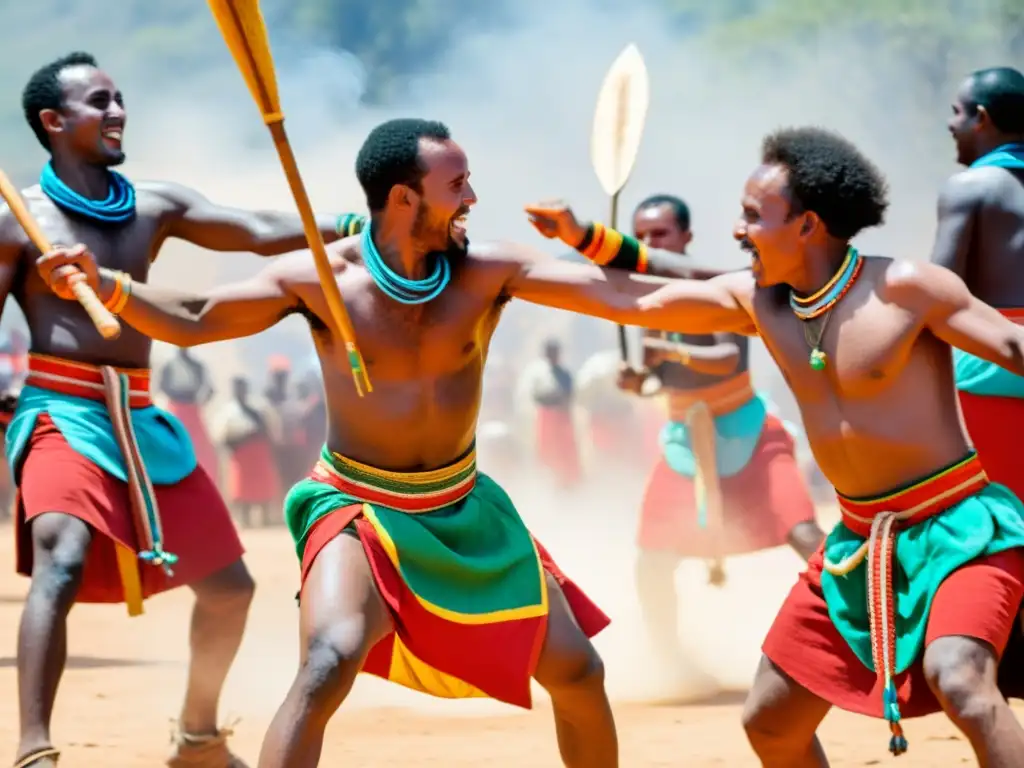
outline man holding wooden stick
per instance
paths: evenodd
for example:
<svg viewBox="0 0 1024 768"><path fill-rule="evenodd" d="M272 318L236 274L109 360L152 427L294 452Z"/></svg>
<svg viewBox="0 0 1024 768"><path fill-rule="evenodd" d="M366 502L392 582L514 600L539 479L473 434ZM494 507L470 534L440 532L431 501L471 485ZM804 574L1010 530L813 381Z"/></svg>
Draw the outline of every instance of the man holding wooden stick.
<svg viewBox="0 0 1024 768"><path fill-rule="evenodd" d="M346 697L358 672L364 671L430 694L451 698L488 696L520 707L531 707L531 677L551 694L561 757L571 768L615 768L618 764L617 739L600 659L589 639L609 621L532 537L503 489L476 468L475 439L485 357L504 306L515 296L533 302L574 289L589 292L590 265L568 265L515 244L468 245L465 220L476 200L465 155L441 123L394 119L372 130L355 164L372 216L360 239L347 239L328 247L332 267L374 383L374 393L361 399L347 370L340 331L332 319L310 251L279 259L255 278L197 295L162 291L98 266L85 249L59 249L40 260L40 272L60 296L72 296L63 266L78 265L107 302L119 291L128 298L117 309L122 320L148 336L186 346L259 333L292 312L307 317L320 359L328 408L329 435L319 463L289 494L285 512L301 565L300 621L303 656L296 679L264 742L260 768L308 768L319 763L326 724Z"/></svg>
<svg viewBox="0 0 1024 768"><path fill-rule="evenodd" d="M782 421L770 412L764 396L754 391L749 370L749 338L735 334L683 334L648 329L644 338L644 369L624 369L619 384L633 394L662 394L667 400L668 420L659 437L661 455L648 480L642 503L638 536L637 585L643 616L667 674L684 675L685 664L680 657L678 607L674 573L684 557L708 560L712 583L721 583L723 558L789 544L805 561L816 551L825 536L815 521L814 507L796 462L794 439ZM633 237L650 247L680 254L678 277L711 277L695 269L687 252L692 236L689 207L678 197L664 194L647 197L637 206L633 216ZM535 208L534 224L545 235L565 231L565 240L582 239L585 233L568 206L555 206L543 218Z"/></svg>
<svg viewBox="0 0 1024 768"><path fill-rule="evenodd" d="M218 698L241 639L254 586L241 558L243 548L214 484L197 462L187 432L176 418L152 406L149 396L150 338L128 328L114 342L101 339L82 306L57 300L30 267L39 254L8 209L0 213L0 299L12 294L27 316L32 338L29 375L7 434L8 459L20 490L17 531L18 571L32 577L20 627L18 658L21 729L19 766L55 766L58 754L50 739L51 712L66 658L66 619L73 602L127 602L131 615L141 613L143 598L186 584L197 594L191 625L192 658L178 736L167 764L173 767L229 768L243 765L229 752L217 722ZM124 161L122 142L126 116L121 93L88 53L73 53L41 67L30 79L22 96L26 119L50 157L38 185L24 191L26 206L53 243L81 243L103 264L142 283L166 238L178 238L214 251L250 251L269 256L303 247L306 241L297 215L267 212L249 212L215 205L193 190L169 183L133 183L110 169ZM325 239L338 239L334 217L325 217L321 225ZM127 295L108 296L108 309L117 310ZM355 228L356 217L343 218L346 227Z"/></svg>

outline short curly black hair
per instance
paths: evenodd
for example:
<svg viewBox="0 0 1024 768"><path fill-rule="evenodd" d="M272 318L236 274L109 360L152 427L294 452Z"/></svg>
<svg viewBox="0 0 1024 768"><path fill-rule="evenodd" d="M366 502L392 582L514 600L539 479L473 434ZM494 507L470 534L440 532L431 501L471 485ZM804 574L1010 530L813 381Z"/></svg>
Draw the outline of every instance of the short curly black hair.
<svg viewBox="0 0 1024 768"><path fill-rule="evenodd" d="M48 152L51 148L49 138L40 118L40 112L47 109L60 110L63 105L63 91L59 78L62 71L70 67L81 66L99 67L96 58L91 54L79 51L70 53L43 66L33 73L23 90L22 104L25 117L40 143Z"/></svg>
<svg viewBox="0 0 1024 768"><path fill-rule="evenodd" d="M450 139L450 132L447 126L440 122L411 118L392 119L379 125L372 130L359 151L356 161L356 174L366 196L368 209L373 212L384 210L390 190L397 185L406 185L418 190L425 171L420 162L420 143L423 139L442 141Z"/></svg>
<svg viewBox="0 0 1024 768"><path fill-rule="evenodd" d="M1014 68L1006 67L994 67L973 72L968 78L969 84L970 100L967 106L973 116L979 106L984 106L994 127L1002 133L1014 135L1024 134L1024 74Z"/></svg>
<svg viewBox="0 0 1024 768"><path fill-rule="evenodd" d="M769 165L781 165L788 170L788 193L791 205L791 216L810 211L817 214L832 237L849 240L862 230L882 224L888 205L888 185L880 170L850 142L838 134L821 128L802 127L782 129L766 137L762 147L762 163Z"/></svg>

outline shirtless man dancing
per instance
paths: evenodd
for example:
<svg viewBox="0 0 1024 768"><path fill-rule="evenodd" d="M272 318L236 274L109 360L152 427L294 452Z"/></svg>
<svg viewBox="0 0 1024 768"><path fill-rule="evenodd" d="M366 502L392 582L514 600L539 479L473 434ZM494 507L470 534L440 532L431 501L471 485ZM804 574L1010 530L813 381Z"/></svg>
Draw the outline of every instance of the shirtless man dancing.
<svg viewBox="0 0 1024 768"><path fill-rule="evenodd" d="M254 585L241 559L242 547L214 483L198 464L187 432L176 418L152 406L149 397L150 339L128 327L113 343L101 338L80 305L57 300L31 267L39 256L8 209L0 209L0 302L11 294L25 313L32 337L29 375L7 433L8 459L20 493L17 528L18 572L32 576L19 630L18 667L21 731L17 765L38 768L55 765L58 754L50 739L51 713L67 654L66 619L73 602L132 602L186 584L196 593L190 636L192 658L179 729L168 765L219 768L242 765L229 751L216 723L219 695L241 639ZM109 169L123 162L122 140L126 116L120 91L89 54L74 53L52 62L33 74L23 92L26 120L50 156L39 185L23 191L29 209L53 243L84 243L104 266L123 270L142 283L166 238L179 238L215 251L276 254L302 247L306 240L297 215L253 213L216 206L192 190L168 183L132 183ZM162 519L155 517L156 543L179 558L172 575L135 557L148 546L132 525L131 500L144 503L147 472ZM125 373L131 414L108 412L102 366ZM333 217L321 225L327 239L337 239ZM130 417L137 445L126 425ZM124 450L137 454L126 463Z"/></svg>
<svg viewBox="0 0 1024 768"><path fill-rule="evenodd" d="M375 390L365 399L357 395L308 250L282 257L255 278L195 295L160 290L108 269L99 270L85 249L59 250L40 261L40 271L61 296L70 296L61 265L80 265L104 301L121 291L120 318L148 336L184 347L259 333L293 312L307 317L320 359L327 400L329 431L326 448L310 476L293 487L284 509L301 564L300 622L302 650L298 674L265 739L260 768L308 768L319 763L326 726L361 670L434 695L455 698L486 696L529 708L531 676L551 694L561 758L571 768L613 768L618 765L617 736L604 687L602 662L588 638L607 626L608 619L558 567L530 535L504 490L475 467L475 436L485 356L503 308L511 298L553 299L567 289L561 264L520 245L468 245L464 221L475 201L466 156L442 124L420 120L394 120L372 130L355 164L372 219L362 234L328 248ZM573 265L573 276L601 274L590 265Z"/></svg>
<svg viewBox="0 0 1024 768"><path fill-rule="evenodd" d="M644 369L624 371L622 386L637 395L650 392L644 385L653 380L667 401L668 419L659 436L661 454L647 482L642 503L638 539L637 581L642 614L669 675L686 669L679 644L678 598L674 573L683 558L703 558L710 563L712 582L723 579L722 558L789 544L805 561L816 551L825 536L815 521L814 508L794 456L795 441L781 420L769 412L764 397L753 390L749 368L749 339L737 334L683 334L648 329L644 338ZM688 262L687 248L692 240L689 207L679 197L655 194L638 204L633 217L634 238L650 247L679 253ZM701 461L714 462L718 499L698 498L696 480ZM708 519L717 511L721 519Z"/></svg>
<svg viewBox="0 0 1024 768"><path fill-rule="evenodd" d="M955 98L949 128L955 142L958 162L968 167L948 180L940 195L938 230L931 261L958 273L973 294L1019 324L1024 322L1024 173L1024 74L1008 67L976 71L965 80ZM1024 425L1024 379L968 352L954 349L954 372L967 431L990 477L1024 498L1024 475L1019 442Z"/></svg>
<svg viewBox="0 0 1024 768"><path fill-rule="evenodd" d="M959 277L942 267L861 255L849 242L863 229L880 224L887 206L886 184L880 173L845 139L815 128L778 131L764 140L762 162L747 182L734 236L752 260L752 269L702 281L680 280L656 291L633 285L612 308L602 290L567 293L548 302L624 323L695 333L759 334L794 392L816 461L837 491L842 518L788 596L764 644L764 655L743 715L748 738L764 766L788 768L828 765L815 729L832 706L888 720L892 734L889 747L896 755L907 749L900 719L943 710L967 737L982 767L1003 768L1019 765L1024 749L1024 733L997 685L997 668L1024 594L1024 506L1008 489L989 480L959 421L950 349L956 347L1018 375L1024 374L1024 330L972 295ZM526 209L543 226L559 226L558 236L575 247L599 240L608 244L596 253L602 263L650 273L678 274L679 256L651 249L598 223L584 229L557 210L539 207Z"/></svg>
<svg viewBox="0 0 1024 768"><path fill-rule="evenodd" d="M303 659L295 682L264 743L261 768L316 766L326 725L361 667L449 696L485 694L527 704L530 671L552 694L562 757L568 766L616 766L616 742L598 657L586 638L607 621L563 575L537 583L509 581L522 571L558 573L541 548L532 554L520 544L525 532L506 497L472 466L472 448L484 353L503 303L513 297L633 324L692 333L759 333L795 392L817 461L837 489L844 516L789 596L769 636L744 719L750 740L765 766L827 766L814 731L832 704L890 721L895 751L906 749L898 718L943 709L966 734L984 766L1010 768L1024 751L1024 734L996 685L996 667L1024 592L1024 507L1006 488L989 482L958 423L948 347L956 346L1024 374L1024 331L970 295L961 281L943 268L861 256L848 242L861 230L880 223L886 206L884 179L856 149L835 135L812 129L779 132L765 140L763 162L747 183L735 236L752 257L753 271L671 282L552 259L511 243L468 249L463 222L474 201L465 155L438 124L397 120L372 132L357 165L373 217L372 229L333 246L334 266L376 382L374 397L359 401L337 354L333 330L308 252L283 258L252 280L193 295L162 291L97 266L85 249L58 250L39 259L39 271L57 294L68 299L73 265L105 299L122 291L121 317L145 333L181 346L258 333L292 311L309 318L323 367L331 424L327 450L310 480L293 490L287 512L303 563L302 613ZM678 254L650 250L633 239L594 224L587 233L609 239L608 263L629 269L678 270ZM436 562L451 559L468 540L478 554L473 571L502 566L503 580L452 565L452 583L438 578ZM453 623L495 611L494 583L505 596L502 624ZM903 574L898 606L885 578L894 564ZM470 627L496 634L485 654ZM536 666L524 651L544 637ZM528 623L547 614L547 632ZM578 246L580 232L562 234ZM518 624L526 640L511 637Z"/></svg>

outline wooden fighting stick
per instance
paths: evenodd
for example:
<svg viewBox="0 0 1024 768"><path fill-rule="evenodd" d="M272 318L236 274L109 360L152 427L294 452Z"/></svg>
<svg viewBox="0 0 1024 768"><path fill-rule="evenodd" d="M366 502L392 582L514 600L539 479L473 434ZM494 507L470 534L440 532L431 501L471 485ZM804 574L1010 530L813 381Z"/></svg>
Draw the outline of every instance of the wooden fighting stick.
<svg viewBox="0 0 1024 768"><path fill-rule="evenodd" d="M361 395L373 389L362 357L356 344L355 333L340 292L312 208L284 127L284 118L279 99L274 65L265 24L258 0L207 0L224 39L259 109L272 137L302 221L307 241L313 255L322 289L332 316L344 342L357 391Z"/></svg>
<svg viewBox="0 0 1024 768"><path fill-rule="evenodd" d="M617 229L618 202L620 193L632 172L641 140L649 102L649 82L645 63L636 45L631 43L619 55L608 70L598 96L593 123L591 146L592 165L602 187L610 197L610 214L608 226ZM628 349L625 328L619 325L620 351L624 362L628 362Z"/></svg>
<svg viewBox="0 0 1024 768"><path fill-rule="evenodd" d="M696 464L695 487L698 507L703 506L706 514L708 536L712 542L713 556L708 560L709 584L717 587L724 586L726 579L723 557L721 553L724 534L724 502L717 462L717 435L713 413L706 403L700 402L692 405L686 417L686 425L690 433L690 440Z"/></svg>
<svg viewBox="0 0 1024 768"><path fill-rule="evenodd" d="M0 193L18 222L36 248L44 254L52 250L52 246L28 210L19 192L4 172L0 170ZM93 290L83 282L76 282L72 287L75 297L84 308L97 329L105 339L116 339L121 331L120 323L103 305Z"/></svg>

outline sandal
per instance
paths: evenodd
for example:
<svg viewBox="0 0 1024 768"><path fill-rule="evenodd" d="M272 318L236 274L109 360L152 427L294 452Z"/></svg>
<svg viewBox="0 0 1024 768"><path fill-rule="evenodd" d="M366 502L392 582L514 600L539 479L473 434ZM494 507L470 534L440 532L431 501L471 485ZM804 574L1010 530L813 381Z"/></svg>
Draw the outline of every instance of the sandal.
<svg viewBox="0 0 1024 768"><path fill-rule="evenodd" d="M30 768L39 761L46 759L50 759L55 764L58 762L61 754L59 750L51 746L38 749L22 757L14 764L13 768Z"/></svg>

